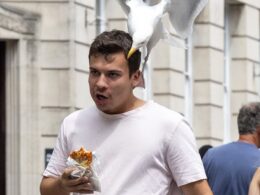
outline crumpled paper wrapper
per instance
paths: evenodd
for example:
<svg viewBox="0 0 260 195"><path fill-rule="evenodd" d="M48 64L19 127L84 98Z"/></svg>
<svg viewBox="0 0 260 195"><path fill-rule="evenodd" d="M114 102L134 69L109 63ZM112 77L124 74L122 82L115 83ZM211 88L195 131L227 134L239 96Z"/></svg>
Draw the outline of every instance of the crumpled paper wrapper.
<svg viewBox="0 0 260 195"><path fill-rule="evenodd" d="M69 156L66 163L69 167L73 167L77 168L71 173L71 178L78 178L84 176L88 177L89 179L90 185L91 183L89 190L94 191L101 192L101 187L98 174L99 174L99 162L96 157L95 153L94 152L92 153L93 157L92 162L90 166L90 167L87 168L80 165L80 164L70 157Z"/></svg>

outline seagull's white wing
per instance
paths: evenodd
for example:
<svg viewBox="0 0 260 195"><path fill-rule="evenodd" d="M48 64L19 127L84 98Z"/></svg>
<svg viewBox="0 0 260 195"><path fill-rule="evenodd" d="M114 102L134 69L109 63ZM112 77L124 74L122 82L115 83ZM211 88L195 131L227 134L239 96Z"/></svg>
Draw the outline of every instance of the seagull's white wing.
<svg viewBox="0 0 260 195"><path fill-rule="evenodd" d="M148 59L149 56L152 49L159 41L161 39L165 42L169 44L174 47L183 48L187 48L184 42L176 38L170 34L168 30L164 27L162 22L160 19L159 21L156 26L156 27L152 36L147 44L147 52L145 56L145 64Z"/></svg>
<svg viewBox="0 0 260 195"><path fill-rule="evenodd" d="M149 54L151 50L157 43L160 39L161 39L167 43L174 47L185 48L186 48L186 45L180 40L171 35L168 30L164 27L162 21L160 20L157 25L152 36L147 45L148 54Z"/></svg>
<svg viewBox="0 0 260 195"><path fill-rule="evenodd" d="M194 20L205 6L207 4L208 0L170 0L170 3L168 4L167 11L168 11L170 20L178 35L179 35L183 38L187 38L192 32Z"/></svg>
<svg viewBox="0 0 260 195"><path fill-rule="evenodd" d="M127 6L126 1L128 0L117 0L126 14L128 15L128 14L130 10L131 9Z"/></svg>

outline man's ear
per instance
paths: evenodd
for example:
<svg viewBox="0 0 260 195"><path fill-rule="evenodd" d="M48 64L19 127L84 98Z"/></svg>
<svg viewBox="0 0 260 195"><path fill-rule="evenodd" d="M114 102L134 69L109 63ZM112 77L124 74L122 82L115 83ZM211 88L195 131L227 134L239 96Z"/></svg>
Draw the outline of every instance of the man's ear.
<svg viewBox="0 0 260 195"><path fill-rule="evenodd" d="M141 71L139 70L138 70L134 73L133 74L131 77L132 77L132 86L133 88L137 87L140 82L141 75Z"/></svg>

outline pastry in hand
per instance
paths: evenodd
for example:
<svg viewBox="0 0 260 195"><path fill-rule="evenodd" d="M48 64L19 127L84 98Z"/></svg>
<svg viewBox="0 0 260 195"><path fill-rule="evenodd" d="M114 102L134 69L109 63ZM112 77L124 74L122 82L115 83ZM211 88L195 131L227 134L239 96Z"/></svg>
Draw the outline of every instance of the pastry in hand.
<svg viewBox="0 0 260 195"><path fill-rule="evenodd" d="M93 156L92 157L92 153L91 151L87 151L84 147L82 147L78 150L73 151L70 153L70 157L73 159L82 166L86 168L89 168L92 162Z"/></svg>

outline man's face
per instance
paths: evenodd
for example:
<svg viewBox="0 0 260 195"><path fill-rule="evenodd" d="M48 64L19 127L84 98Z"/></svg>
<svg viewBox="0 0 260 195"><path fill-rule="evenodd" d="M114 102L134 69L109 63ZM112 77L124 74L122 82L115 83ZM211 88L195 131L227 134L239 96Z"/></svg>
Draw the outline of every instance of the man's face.
<svg viewBox="0 0 260 195"><path fill-rule="evenodd" d="M128 63L123 53L121 52L119 53L111 54L106 57L103 55L90 56L90 63L89 68L90 70L88 82L89 81L90 92L91 96L95 103L98 109L106 113L111 114L116 114L125 112L131 110L135 98L133 94L133 89L138 83L140 73L138 71L129 78L129 72Z"/></svg>

